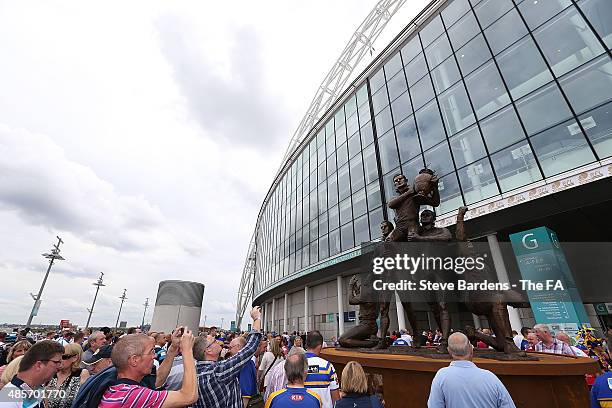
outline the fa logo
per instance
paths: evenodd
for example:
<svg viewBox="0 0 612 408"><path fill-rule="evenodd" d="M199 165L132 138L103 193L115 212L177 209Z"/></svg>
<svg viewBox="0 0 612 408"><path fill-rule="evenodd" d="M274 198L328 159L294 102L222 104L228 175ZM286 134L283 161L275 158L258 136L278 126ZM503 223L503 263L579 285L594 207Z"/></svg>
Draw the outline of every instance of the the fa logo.
<svg viewBox="0 0 612 408"><path fill-rule="evenodd" d="M290 396L290 399L295 402L299 402L303 400L304 399L303 395L299 394L294 394Z"/></svg>

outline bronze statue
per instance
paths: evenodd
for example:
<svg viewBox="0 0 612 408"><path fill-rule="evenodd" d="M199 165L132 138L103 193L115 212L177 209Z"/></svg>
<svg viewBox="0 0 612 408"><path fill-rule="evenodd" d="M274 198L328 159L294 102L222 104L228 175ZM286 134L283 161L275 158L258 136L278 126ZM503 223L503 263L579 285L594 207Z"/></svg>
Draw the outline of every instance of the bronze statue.
<svg viewBox="0 0 612 408"><path fill-rule="evenodd" d="M376 336L378 331L378 326L376 321L379 311L379 307L377 302L367 302L362 299L362 292L363 286L359 275L353 275L349 282L349 304L354 305L359 305L359 324L343 333L338 340L339 344L343 347L352 348L371 348L379 344L379 340Z"/></svg>

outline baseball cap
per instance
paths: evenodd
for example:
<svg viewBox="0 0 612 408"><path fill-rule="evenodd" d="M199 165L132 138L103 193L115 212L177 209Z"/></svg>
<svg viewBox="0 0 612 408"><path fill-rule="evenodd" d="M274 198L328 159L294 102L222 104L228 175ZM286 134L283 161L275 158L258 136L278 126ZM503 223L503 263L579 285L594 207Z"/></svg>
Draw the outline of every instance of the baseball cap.
<svg viewBox="0 0 612 408"><path fill-rule="evenodd" d="M111 345L107 345L100 347L91 357L85 360L82 362L88 365L92 365L104 358L111 358L111 354L113 346Z"/></svg>

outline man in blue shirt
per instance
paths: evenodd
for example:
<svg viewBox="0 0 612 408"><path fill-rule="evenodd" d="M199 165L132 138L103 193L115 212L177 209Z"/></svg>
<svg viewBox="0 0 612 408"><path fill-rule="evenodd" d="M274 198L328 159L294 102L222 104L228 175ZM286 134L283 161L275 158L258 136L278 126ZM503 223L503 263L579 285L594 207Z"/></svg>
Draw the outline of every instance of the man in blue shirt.
<svg viewBox="0 0 612 408"><path fill-rule="evenodd" d="M479 368L471 361L473 357L473 348L468 339L463 333L457 332L448 337L448 348L453 360L448 367L441 368L436 374L433 380L428 401L428 408L478 408L482 407L515 408L512 398L503 384L492 372Z"/></svg>
<svg viewBox="0 0 612 408"><path fill-rule="evenodd" d="M272 393L266 402L265 408L322 408L321 400L317 393L311 390L305 388L304 383L308 370L308 360L304 354L295 354L287 358L284 364L284 368L288 381L287 387Z"/></svg>
<svg viewBox="0 0 612 408"><path fill-rule="evenodd" d="M612 372L606 372L605 374L599 375L595 381L591 390L591 408L608 408L612 407Z"/></svg>

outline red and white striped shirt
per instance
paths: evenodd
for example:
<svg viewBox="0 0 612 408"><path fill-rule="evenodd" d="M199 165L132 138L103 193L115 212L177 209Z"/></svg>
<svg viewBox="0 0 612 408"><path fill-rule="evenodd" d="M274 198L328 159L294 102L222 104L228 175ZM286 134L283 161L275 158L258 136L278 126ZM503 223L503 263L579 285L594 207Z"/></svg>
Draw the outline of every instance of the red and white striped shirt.
<svg viewBox="0 0 612 408"><path fill-rule="evenodd" d="M119 384L110 387L106 390L99 405L99 408L160 408L167 397L169 391L155 391L139 385L125 384Z"/></svg>

